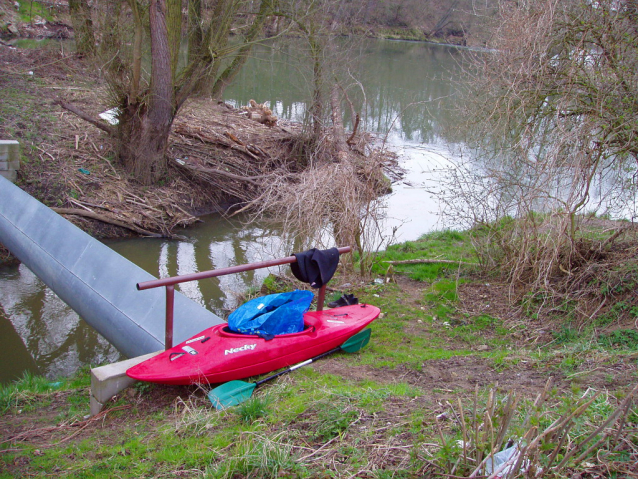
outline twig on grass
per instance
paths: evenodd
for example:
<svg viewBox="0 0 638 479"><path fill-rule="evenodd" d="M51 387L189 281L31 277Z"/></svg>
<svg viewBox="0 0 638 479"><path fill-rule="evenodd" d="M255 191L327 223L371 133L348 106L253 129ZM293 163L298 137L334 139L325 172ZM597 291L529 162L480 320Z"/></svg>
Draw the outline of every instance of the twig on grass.
<svg viewBox="0 0 638 479"><path fill-rule="evenodd" d="M393 265L406 264L449 264L469 266L479 266L479 263L475 263L460 261L453 260L435 259L412 259L408 260L384 260L383 263L388 263Z"/></svg>

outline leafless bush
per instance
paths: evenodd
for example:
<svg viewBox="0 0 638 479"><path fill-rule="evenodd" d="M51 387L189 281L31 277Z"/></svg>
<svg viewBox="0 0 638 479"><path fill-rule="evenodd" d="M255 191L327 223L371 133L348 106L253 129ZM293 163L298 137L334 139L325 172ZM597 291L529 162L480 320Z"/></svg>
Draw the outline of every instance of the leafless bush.
<svg viewBox="0 0 638 479"><path fill-rule="evenodd" d="M337 162L327 158L317 161L302 174L296 175L294 181L283 175L273 178L258 198L249 204L255 211L253 218L268 219L277 223L283 231L283 243L291 245L297 251L310 247L325 247L337 245L353 245L360 255L360 274L367 275L371 266L371 255L381 247L382 237L380 233L382 218L380 193L385 181L383 177L383 155L378 152L365 157L352 153Z"/></svg>
<svg viewBox="0 0 638 479"><path fill-rule="evenodd" d="M500 399L495 388L490 390L485 405L479 404L478 387L472 405L464 405L459 397L457 406L449 405L453 422L460 432L459 442L445 436L441 427L437 422L443 448L437 465L454 477L482 477L508 479L518 478L569 477L573 471L590 472L594 478L598 472L628 474L622 477L636 477L635 463L638 451L632 441L633 425L627 423L635 412L632 403L638 391L638 385L621 401L616 402L603 391L588 390L579 398L558 407L551 398L552 379L533 402L521 401L514 392Z"/></svg>
<svg viewBox="0 0 638 479"><path fill-rule="evenodd" d="M591 211L611 217L635 219L636 167L638 159L638 39L638 19L632 2L608 0L598 2L582 1L534 0L515 5L511 2L502 5L500 26L490 53L473 54L467 71L471 85L463 100L469 122L464 124L470 159L450 174L447 194L443 195L450 218L457 224L475 228L477 245L483 263L500 269L508 275L513 285L524 285L534 290L552 291L556 278L573 275L591 256L590 251L611 247L618 238L617 229L609 229L606 235L594 235L582 225Z"/></svg>

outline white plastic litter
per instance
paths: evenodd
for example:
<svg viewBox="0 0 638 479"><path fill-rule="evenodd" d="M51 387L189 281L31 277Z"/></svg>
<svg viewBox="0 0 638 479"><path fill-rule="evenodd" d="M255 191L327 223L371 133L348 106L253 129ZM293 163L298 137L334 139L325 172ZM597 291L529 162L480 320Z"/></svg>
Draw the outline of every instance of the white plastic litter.
<svg viewBox="0 0 638 479"><path fill-rule="evenodd" d="M120 113L118 108L113 108L109 110L107 110L99 114L99 117L103 119L107 122L112 125L117 125L119 122L116 116Z"/></svg>
<svg viewBox="0 0 638 479"><path fill-rule="evenodd" d="M503 450L493 455L493 457L488 457L485 463L486 474L491 478L496 479L506 478L517 462L520 454L519 444L515 444L509 448Z"/></svg>

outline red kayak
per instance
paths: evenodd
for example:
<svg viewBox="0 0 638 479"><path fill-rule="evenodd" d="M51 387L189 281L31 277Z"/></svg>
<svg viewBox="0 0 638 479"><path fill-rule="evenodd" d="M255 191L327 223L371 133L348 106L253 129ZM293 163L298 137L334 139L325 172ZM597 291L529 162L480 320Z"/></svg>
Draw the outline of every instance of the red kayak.
<svg viewBox="0 0 638 479"><path fill-rule="evenodd" d="M341 345L349 338L360 331L379 316L380 311L377 307L365 304L358 304L321 311L304 313L305 330L298 333L279 335L268 341L258 336L231 332L225 324L216 325L187 340L172 348L128 369L126 374L135 380L175 385L220 383L262 374L293 365L319 355Z"/></svg>

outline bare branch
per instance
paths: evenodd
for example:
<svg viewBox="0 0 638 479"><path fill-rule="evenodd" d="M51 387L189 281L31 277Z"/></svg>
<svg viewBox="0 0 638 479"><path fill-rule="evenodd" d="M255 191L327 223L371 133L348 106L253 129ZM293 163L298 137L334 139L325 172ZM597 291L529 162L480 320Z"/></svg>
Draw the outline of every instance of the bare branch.
<svg viewBox="0 0 638 479"><path fill-rule="evenodd" d="M115 137L116 133L116 129L106 123L91 116L81 110L75 106L60 99L53 102L54 106L56 104L69 111L107 133L111 136Z"/></svg>

